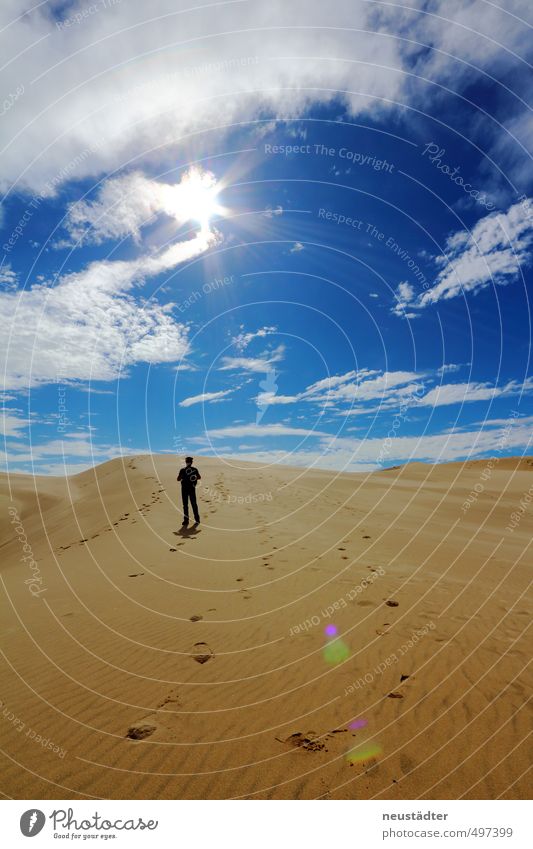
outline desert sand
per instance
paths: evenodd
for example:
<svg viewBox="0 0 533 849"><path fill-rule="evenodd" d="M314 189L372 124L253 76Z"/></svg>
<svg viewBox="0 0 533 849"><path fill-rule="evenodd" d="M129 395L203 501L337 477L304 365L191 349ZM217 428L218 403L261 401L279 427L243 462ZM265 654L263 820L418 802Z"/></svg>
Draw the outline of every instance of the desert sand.
<svg viewBox="0 0 533 849"><path fill-rule="evenodd" d="M2 619L2 790L6 797L36 799L120 798L465 799L525 798L528 794L528 674L533 501L532 458L487 460L432 466L418 463L371 474L346 474L196 457L203 478L197 489L203 523L183 533L176 477L179 460L166 454L120 458L70 478L3 476L1 489Z"/></svg>

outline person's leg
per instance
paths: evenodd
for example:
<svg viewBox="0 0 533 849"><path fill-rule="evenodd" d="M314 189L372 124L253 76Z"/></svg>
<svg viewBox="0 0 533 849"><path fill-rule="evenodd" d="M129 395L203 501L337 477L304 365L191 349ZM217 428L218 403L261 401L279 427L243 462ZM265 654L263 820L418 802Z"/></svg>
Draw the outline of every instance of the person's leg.
<svg viewBox="0 0 533 849"><path fill-rule="evenodd" d="M200 521L196 497L196 492L194 488L192 488L189 494L190 499L196 523Z"/></svg>
<svg viewBox="0 0 533 849"><path fill-rule="evenodd" d="M182 487L182 491L183 513L183 523L186 524L189 522L188 493L185 487Z"/></svg>

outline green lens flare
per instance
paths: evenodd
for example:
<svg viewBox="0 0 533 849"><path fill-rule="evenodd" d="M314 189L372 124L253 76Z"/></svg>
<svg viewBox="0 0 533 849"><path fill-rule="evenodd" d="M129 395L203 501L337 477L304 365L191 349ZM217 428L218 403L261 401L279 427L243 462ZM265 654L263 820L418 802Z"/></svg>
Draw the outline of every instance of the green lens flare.
<svg viewBox="0 0 533 849"><path fill-rule="evenodd" d="M352 764L357 763L362 763L378 757L382 754L382 749L380 745L376 743L364 743L350 750L345 756L347 761Z"/></svg>
<svg viewBox="0 0 533 849"><path fill-rule="evenodd" d="M331 641L323 648L323 654L325 662L331 665L335 665L344 662L350 655L350 651L347 645L339 638Z"/></svg>

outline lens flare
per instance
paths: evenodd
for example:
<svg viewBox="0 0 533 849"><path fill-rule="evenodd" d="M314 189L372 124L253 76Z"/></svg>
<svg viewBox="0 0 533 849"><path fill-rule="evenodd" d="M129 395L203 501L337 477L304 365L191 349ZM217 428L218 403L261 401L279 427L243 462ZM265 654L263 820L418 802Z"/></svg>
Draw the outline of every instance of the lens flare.
<svg viewBox="0 0 533 849"><path fill-rule="evenodd" d="M191 168L184 176L180 184L176 187L174 198L175 214L182 220L195 220L200 224L202 232L208 232L211 218L217 215L222 215L224 210L217 200L221 187L217 182L213 174L201 171L197 168Z"/></svg>
<svg viewBox="0 0 533 849"><path fill-rule="evenodd" d="M324 632L326 636L331 637L336 636L338 632L338 630L336 626L332 624L329 624L325 627Z"/></svg>
<svg viewBox="0 0 533 849"><path fill-rule="evenodd" d="M345 757L349 764L364 763L377 758L382 754L382 748L378 743L368 742L360 745L348 751Z"/></svg>
<svg viewBox="0 0 533 849"><path fill-rule="evenodd" d="M347 645L339 638L337 638L329 642L323 649L323 655L325 662L331 665L336 665L345 661L350 655L350 651Z"/></svg>
<svg viewBox="0 0 533 849"><path fill-rule="evenodd" d="M367 720L363 718L359 718L350 723L348 727L353 730L359 729L364 727L368 724Z"/></svg>

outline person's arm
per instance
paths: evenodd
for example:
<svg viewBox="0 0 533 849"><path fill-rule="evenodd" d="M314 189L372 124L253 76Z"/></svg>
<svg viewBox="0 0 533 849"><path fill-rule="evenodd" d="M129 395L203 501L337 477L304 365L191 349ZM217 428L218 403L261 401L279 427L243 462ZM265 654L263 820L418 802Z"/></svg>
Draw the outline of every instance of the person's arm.
<svg viewBox="0 0 533 849"><path fill-rule="evenodd" d="M200 480L201 480L201 476L198 470L197 471L197 479Z"/></svg>
<svg viewBox="0 0 533 849"><path fill-rule="evenodd" d="M179 474L177 478L177 480L178 482L182 480L182 471L180 468Z"/></svg>

